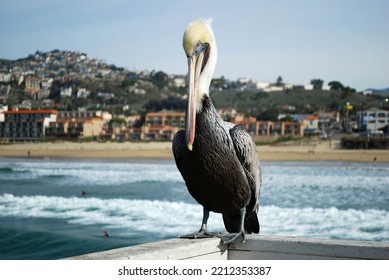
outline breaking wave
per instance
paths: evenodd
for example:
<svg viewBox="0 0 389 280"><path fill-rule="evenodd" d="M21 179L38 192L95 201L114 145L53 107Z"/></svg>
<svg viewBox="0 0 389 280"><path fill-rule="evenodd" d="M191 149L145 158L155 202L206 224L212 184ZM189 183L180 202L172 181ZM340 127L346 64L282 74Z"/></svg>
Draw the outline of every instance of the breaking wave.
<svg viewBox="0 0 389 280"><path fill-rule="evenodd" d="M195 231L199 228L202 216L202 207L193 203L152 200L104 199L94 198L34 196L15 196L11 194L0 195L0 216L5 216L19 218L45 218L64 219L68 224L91 225L100 225L108 229L115 229L118 235L129 236L142 232L161 238L168 236L175 236ZM333 207L325 208L284 208L270 205L261 207L260 212L261 233L282 236L303 236L342 239L352 239L382 241L389 241L389 211L373 209L363 210L350 209L344 210ZM212 213L208 222L210 230L224 231L221 215Z"/></svg>

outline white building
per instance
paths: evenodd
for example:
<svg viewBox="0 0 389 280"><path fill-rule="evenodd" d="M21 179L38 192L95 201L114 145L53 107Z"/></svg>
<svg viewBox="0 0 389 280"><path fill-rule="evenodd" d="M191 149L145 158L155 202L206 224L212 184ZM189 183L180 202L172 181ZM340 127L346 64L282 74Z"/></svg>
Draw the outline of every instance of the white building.
<svg viewBox="0 0 389 280"><path fill-rule="evenodd" d="M77 98L85 98L89 97L90 93L90 91L89 91L84 88L80 88L79 90L78 88L77 94Z"/></svg>
<svg viewBox="0 0 389 280"><path fill-rule="evenodd" d="M41 84L42 88L47 89L51 88L52 84L53 84L54 80L53 78L42 78L41 80Z"/></svg>
<svg viewBox="0 0 389 280"><path fill-rule="evenodd" d="M367 90L369 89L365 90L361 93L364 95L372 95L373 93L373 91L371 90Z"/></svg>
<svg viewBox="0 0 389 280"><path fill-rule="evenodd" d="M362 131L376 131L381 129L389 125L389 111L385 110L381 110L377 108L372 108L366 111L358 111L357 114L357 121L358 129Z"/></svg>
<svg viewBox="0 0 389 280"><path fill-rule="evenodd" d="M60 96L63 97L70 97L72 94L72 87L61 87Z"/></svg>
<svg viewBox="0 0 389 280"><path fill-rule="evenodd" d="M186 84L185 79L186 78L180 77L176 77L173 79L173 83L174 87L178 87L177 88L181 87L185 87Z"/></svg>
<svg viewBox="0 0 389 280"><path fill-rule="evenodd" d="M284 90L293 90L294 86L292 85L294 84L286 83L282 86L284 86Z"/></svg>
<svg viewBox="0 0 389 280"><path fill-rule="evenodd" d="M283 91L284 89L284 87L282 86L270 86L268 87L263 89L264 92L270 92L279 91Z"/></svg>
<svg viewBox="0 0 389 280"><path fill-rule="evenodd" d="M104 120L102 121L108 122L112 120L112 114L108 113L110 112L104 111L96 111L96 116L99 117L100 117Z"/></svg>
<svg viewBox="0 0 389 280"><path fill-rule="evenodd" d="M0 73L0 82L2 82L9 83L11 80L11 74L9 73Z"/></svg>
<svg viewBox="0 0 389 280"><path fill-rule="evenodd" d="M250 79L241 77L242 78L238 78L237 81L239 84L244 84L248 83Z"/></svg>
<svg viewBox="0 0 389 280"><path fill-rule="evenodd" d="M260 88L258 88L258 84L256 80L251 79L249 80L245 83L246 85L245 89L248 91L256 91Z"/></svg>
<svg viewBox="0 0 389 280"><path fill-rule="evenodd" d="M305 86L304 84L304 88L306 91L310 91L314 89L314 85L310 84L306 84Z"/></svg>
<svg viewBox="0 0 389 280"><path fill-rule="evenodd" d="M4 112L8 111L8 106L0 104L0 122L4 122Z"/></svg>

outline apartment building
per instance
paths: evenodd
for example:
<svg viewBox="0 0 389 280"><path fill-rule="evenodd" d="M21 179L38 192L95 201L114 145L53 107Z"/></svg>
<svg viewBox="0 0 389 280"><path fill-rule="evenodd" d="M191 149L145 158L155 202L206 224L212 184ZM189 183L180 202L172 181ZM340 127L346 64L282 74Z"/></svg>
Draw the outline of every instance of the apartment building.
<svg viewBox="0 0 389 280"><path fill-rule="evenodd" d="M45 138L46 134L46 130L51 122L55 122L57 117L57 110L21 110L19 111L6 111L2 112L3 116L0 119L0 138L5 138L11 140L41 140Z"/></svg>
<svg viewBox="0 0 389 280"><path fill-rule="evenodd" d="M103 134L104 126L108 119L113 117L109 114L110 118L105 115L109 113L99 111L60 111L56 121L50 123L47 129L47 136L51 138L68 138L80 138L97 137Z"/></svg>
<svg viewBox="0 0 389 280"><path fill-rule="evenodd" d="M281 121L277 122L269 121L258 121L254 118L249 118L242 121L235 123L247 130L252 137L265 136L277 135L278 136L304 136L304 124L300 122L287 122Z"/></svg>
<svg viewBox="0 0 389 280"><path fill-rule="evenodd" d="M172 140L176 132L177 132L185 127L185 113L165 110L158 112L154 112L146 114L145 119L145 124L142 128L141 137L142 140Z"/></svg>

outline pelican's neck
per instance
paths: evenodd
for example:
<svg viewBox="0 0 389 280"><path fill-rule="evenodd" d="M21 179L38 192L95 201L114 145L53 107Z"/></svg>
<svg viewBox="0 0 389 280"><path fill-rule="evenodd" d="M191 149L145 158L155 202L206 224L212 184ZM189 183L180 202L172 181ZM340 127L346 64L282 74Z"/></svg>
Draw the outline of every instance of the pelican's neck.
<svg viewBox="0 0 389 280"><path fill-rule="evenodd" d="M200 76L198 90L197 94L198 98L198 102L197 111L201 110L202 108L202 100L205 95L209 97L209 92L210 86L213 76L217 61L217 53L216 42L214 41L212 45L210 47L210 52L208 60Z"/></svg>
<svg viewBox="0 0 389 280"><path fill-rule="evenodd" d="M203 131L203 127L207 127L210 126L213 128L210 130L214 130L216 126L215 125L219 124L224 123L223 119L221 118L216 109L211 99L208 95L204 95L202 100L201 103L201 110L197 112L196 119L196 134L199 132Z"/></svg>
<svg viewBox="0 0 389 280"><path fill-rule="evenodd" d="M207 149L214 149L225 141L220 141L220 135L227 135L224 125L225 123L218 113L210 97L205 94L202 101L202 110L197 112L196 119L196 133L194 142L196 146L193 151L201 149L202 152L207 151Z"/></svg>

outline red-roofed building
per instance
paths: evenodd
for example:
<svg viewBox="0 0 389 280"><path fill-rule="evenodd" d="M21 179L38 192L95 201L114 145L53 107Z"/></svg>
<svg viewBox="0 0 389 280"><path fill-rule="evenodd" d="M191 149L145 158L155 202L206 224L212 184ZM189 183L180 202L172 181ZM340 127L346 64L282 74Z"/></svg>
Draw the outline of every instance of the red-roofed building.
<svg viewBox="0 0 389 280"><path fill-rule="evenodd" d="M57 139L61 139L66 138L66 139L73 138L90 138L88 137L96 138L102 135L105 122L102 117L95 116L88 118L59 118L54 122L50 123L47 129L47 136L53 138Z"/></svg>
<svg viewBox="0 0 389 280"><path fill-rule="evenodd" d="M4 118L0 118L0 138L4 138L10 140L41 140L45 138L46 134L46 130L48 127L50 122L55 122L57 117L57 110L21 110L19 111L5 111L1 114L4 114Z"/></svg>
<svg viewBox="0 0 389 280"><path fill-rule="evenodd" d="M319 121L319 117L314 115L310 115L310 116L305 117L302 121L304 128L304 134L307 135L317 135L320 133L319 128L319 124L318 126Z"/></svg>
<svg viewBox="0 0 389 280"><path fill-rule="evenodd" d="M145 119L145 124L141 130L141 140L172 140L176 132L177 132L185 127L185 112L179 112L163 110L159 112L154 112L146 114Z"/></svg>

